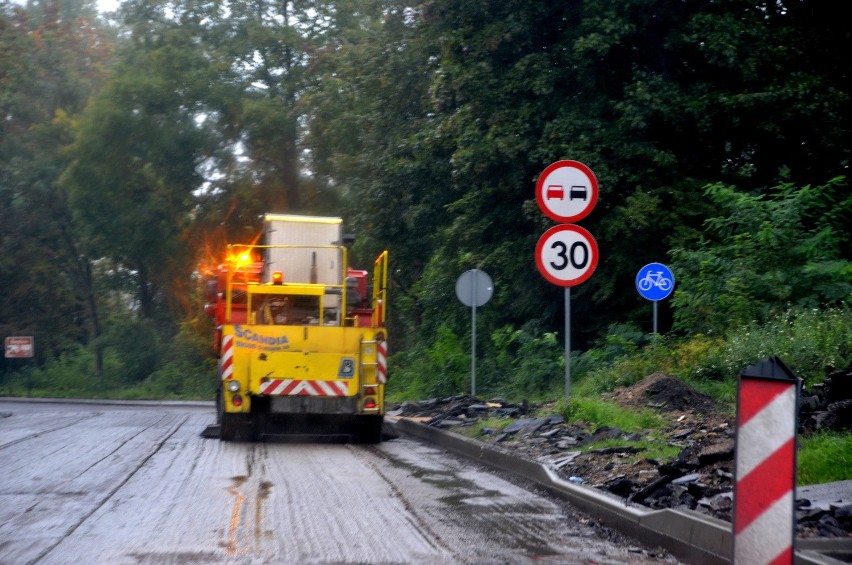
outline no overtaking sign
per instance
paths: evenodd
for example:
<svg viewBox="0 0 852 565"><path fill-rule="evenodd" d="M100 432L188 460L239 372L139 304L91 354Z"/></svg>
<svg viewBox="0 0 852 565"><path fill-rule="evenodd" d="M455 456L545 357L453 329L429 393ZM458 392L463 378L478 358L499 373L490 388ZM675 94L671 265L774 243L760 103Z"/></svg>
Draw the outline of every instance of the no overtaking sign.
<svg viewBox="0 0 852 565"><path fill-rule="evenodd" d="M550 165L539 175L536 186L536 198L540 208L547 217L557 222L566 223L571 223L579 221L588 215L596 205L598 198L598 184L594 174L585 164L571 160L560 160Z"/></svg>

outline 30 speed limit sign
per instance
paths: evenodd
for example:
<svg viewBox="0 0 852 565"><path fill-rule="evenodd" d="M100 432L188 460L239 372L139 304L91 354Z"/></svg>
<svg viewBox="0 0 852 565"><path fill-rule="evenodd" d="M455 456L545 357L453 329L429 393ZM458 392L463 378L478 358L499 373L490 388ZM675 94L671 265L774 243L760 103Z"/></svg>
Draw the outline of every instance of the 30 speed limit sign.
<svg viewBox="0 0 852 565"><path fill-rule="evenodd" d="M573 224L563 224L552 227L541 236L536 247L536 261L538 269L544 278L554 284L565 287L575 286L582 283L591 277L597 266L599 257L599 252L596 240L588 231L581 227Z"/></svg>

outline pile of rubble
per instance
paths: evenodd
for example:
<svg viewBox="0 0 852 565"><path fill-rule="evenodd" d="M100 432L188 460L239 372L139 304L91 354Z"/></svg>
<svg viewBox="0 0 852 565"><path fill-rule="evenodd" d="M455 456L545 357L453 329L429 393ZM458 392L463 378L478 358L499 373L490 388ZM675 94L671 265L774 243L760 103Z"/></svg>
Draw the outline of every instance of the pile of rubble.
<svg viewBox="0 0 852 565"><path fill-rule="evenodd" d="M654 373L634 386L618 389L606 398L627 407L644 407L663 412L671 423L663 430L653 432L680 451L673 460L661 461L642 456L642 433L627 433L613 428L595 427L582 422L568 422L548 404L537 406L512 404L500 399L485 401L467 396L460 396L401 404L392 414L418 420L424 424L462 433L473 424L496 419L510 419L510 423L502 428L482 426L475 439L549 466L566 480L611 492L630 502L653 508L687 508L728 521L732 520L735 436L734 416L718 408L714 401L676 378ZM800 488L797 492L798 536L852 537L852 483L851 479L829 489ZM852 371L843 371L829 376L824 383L801 395L800 426L803 434L820 429L850 429L850 411L852 404ZM586 447L608 439L606 448L590 449Z"/></svg>
<svg viewBox="0 0 852 565"><path fill-rule="evenodd" d="M852 368L832 373L821 383L812 386L801 395L799 421L800 433L809 433L824 430L852 430Z"/></svg>

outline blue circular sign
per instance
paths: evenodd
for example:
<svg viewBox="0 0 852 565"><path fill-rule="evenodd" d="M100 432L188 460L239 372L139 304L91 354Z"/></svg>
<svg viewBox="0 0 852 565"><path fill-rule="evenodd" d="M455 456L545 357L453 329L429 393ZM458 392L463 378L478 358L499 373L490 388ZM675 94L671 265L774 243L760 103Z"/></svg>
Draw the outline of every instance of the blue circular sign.
<svg viewBox="0 0 852 565"><path fill-rule="evenodd" d="M652 301L658 301L667 298L673 290L675 282L674 276L671 270L665 265L658 263L651 263L641 268L637 274L635 279L636 287L641 296Z"/></svg>

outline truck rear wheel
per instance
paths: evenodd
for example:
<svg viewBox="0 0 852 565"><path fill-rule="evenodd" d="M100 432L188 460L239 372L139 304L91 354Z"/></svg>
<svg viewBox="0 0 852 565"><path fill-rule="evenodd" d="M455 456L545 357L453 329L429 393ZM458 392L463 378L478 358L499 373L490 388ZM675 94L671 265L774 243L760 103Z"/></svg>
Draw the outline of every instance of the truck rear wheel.
<svg viewBox="0 0 852 565"><path fill-rule="evenodd" d="M368 444L373 444L380 443L382 439L383 417L381 416L368 416L364 417L361 417L358 428L359 432L357 440L359 443Z"/></svg>
<svg viewBox="0 0 852 565"><path fill-rule="evenodd" d="M220 439L224 441L246 441L251 439L251 423L245 414L236 414L224 413L220 425Z"/></svg>
<svg viewBox="0 0 852 565"><path fill-rule="evenodd" d="M217 392L216 402L217 406L217 422L220 428L220 439L224 441L232 441L244 439L248 439L250 422L247 414L240 414L226 413L224 405L224 399L223 392L220 388Z"/></svg>

